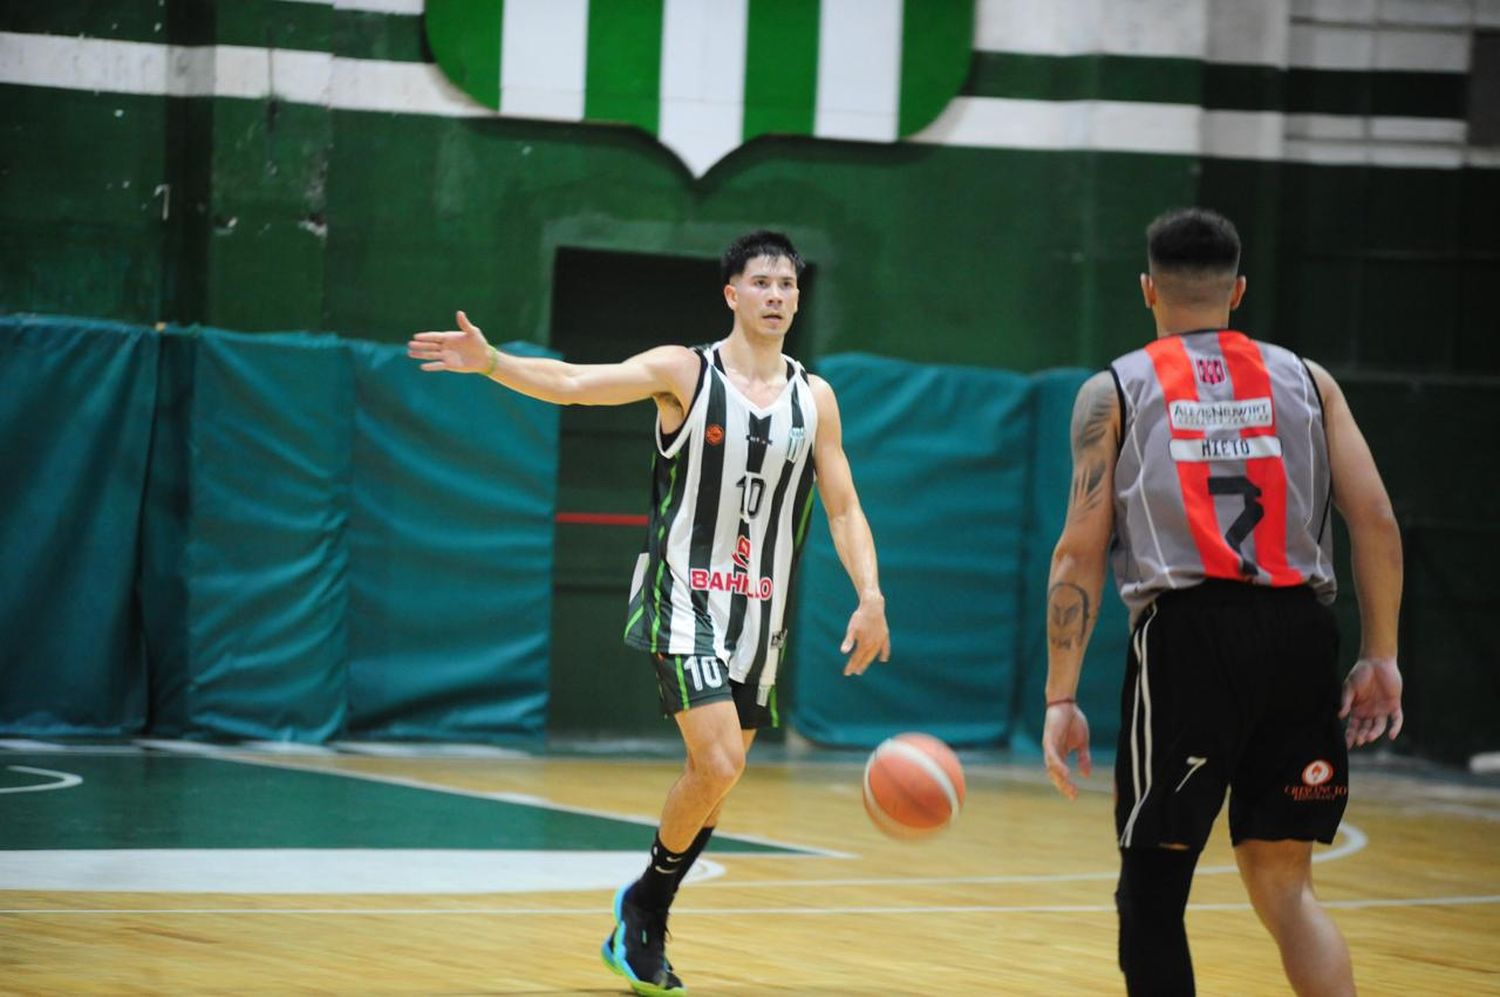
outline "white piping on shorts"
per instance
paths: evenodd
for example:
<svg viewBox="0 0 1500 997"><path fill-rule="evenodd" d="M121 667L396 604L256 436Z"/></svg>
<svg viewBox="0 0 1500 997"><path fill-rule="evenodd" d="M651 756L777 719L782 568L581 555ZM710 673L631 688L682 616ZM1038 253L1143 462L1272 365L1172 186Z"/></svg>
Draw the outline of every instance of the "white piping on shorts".
<svg viewBox="0 0 1500 997"><path fill-rule="evenodd" d="M1128 847L1132 844L1134 825L1151 789L1152 771L1151 703L1148 672L1147 631L1156 614L1156 604L1152 602L1150 613L1137 632L1135 639L1135 650L1139 668L1132 713L1130 744L1133 788L1135 801L1120 838L1119 847ZM1138 737L1140 728L1144 732Z"/></svg>

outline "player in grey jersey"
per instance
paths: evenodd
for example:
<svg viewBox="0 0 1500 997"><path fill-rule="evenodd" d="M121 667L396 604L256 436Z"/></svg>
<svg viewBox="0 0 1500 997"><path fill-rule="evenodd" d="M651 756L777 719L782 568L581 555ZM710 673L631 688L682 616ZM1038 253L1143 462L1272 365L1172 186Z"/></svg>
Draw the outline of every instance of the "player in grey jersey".
<svg viewBox="0 0 1500 997"><path fill-rule="evenodd" d="M1142 294L1156 321L1156 339L1085 382L1075 404L1072 427L1074 471L1066 521L1052 560L1048 600L1049 661L1042 746L1050 780L1070 800L1078 795L1066 759L1076 751L1082 774L1090 774L1088 724L1074 697L1111 552L1120 593L1133 613L1115 780L1121 871L1117 892L1120 964L1130 993L1160 996L1195 992L1184 915L1195 864L1227 792L1235 857L1254 909L1279 946L1285 974L1298 994L1343 995L1355 992L1348 948L1311 889L1311 841L1331 841L1348 798L1347 749L1400 731L1402 678L1396 661L1402 566L1400 538L1381 478L1341 391L1323 368L1226 327L1247 286L1238 270L1240 243L1232 223L1213 212L1193 209L1165 214L1148 228L1149 273L1141 275ZM1363 634L1359 659L1342 683L1337 676L1338 632L1327 604L1333 597L1329 500L1348 524Z"/></svg>
<svg viewBox="0 0 1500 997"><path fill-rule="evenodd" d="M724 800L740 778L757 729L775 722L774 674L785 636L780 627L799 538L798 499L815 479L836 549L859 597L842 642L846 675L860 675L876 657L889 660L890 645L873 541L842 446L839 412L832 387L782 354L782 344L798 310L801 256L782 234L757 230L731 243L722 260L723 296L734 320L728 338L710 347L659 346L616 364L585 365L508 355L494 348L460 310L457 331L416 333L407 351L425 370L477 373L520 393L555 404L619 405L650 398L657 404L656 490L647 550L632 588L631 643L652 652L664 711L674 716L686 748L686 768L669 791L647 870L615 896L616 925L602 947L604 961L640 994L680 994L686 991L664 953L667 912L679 885L716 826Z"/></svg>

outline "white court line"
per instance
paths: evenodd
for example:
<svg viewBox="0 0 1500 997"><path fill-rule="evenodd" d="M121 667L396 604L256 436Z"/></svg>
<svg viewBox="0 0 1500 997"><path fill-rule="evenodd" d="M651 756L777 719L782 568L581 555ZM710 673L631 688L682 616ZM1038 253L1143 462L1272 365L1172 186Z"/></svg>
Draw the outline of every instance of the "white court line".
<svg viewBox="0 0 1500 997"><path fill-rule="evenodd" d="M1101 872L955 877L848 878L844 879L736 881L720 879L700 885L704 887L723 888L883 886L899 887L906 886L1007 884L1112 880L1118 878L1118 871ZM1343 843L1313 855L1312 862L1319 863L1342 859L1363 849L1368 843L1368 836L1355 826L1345 821L1339 830ZM1199 875L1238 873L1237 865L1201 866L1194 871Z"/></svg>
<svg viewBox="0 0 1500 997"><path fill-rule="evenodd" d="M128 909L26 908L0 908L0 915L208 915L419 916L475 916L498 917L575 916L600 917L605 908L568 909L566 908L375 908L369 909L293 908L132 908ZM676 916L733 917L752 915L789 916L1045 913L1117 913L1114 904L1074 904L1070 905L960 905L895 907L765 908L683 908L672 911ZM1401 898L1378 898L1359 900L1319 900L1324 908L1350 909L1446 906L1468 906L1500 904L1500 894ZM1247 901L1238 903L1188 904L1189 912L1241 912L1253 909Z"/></svg>
<svg viewBox="0 0 1500 997"><path fill-rule="evenodd" d="M23 766L6 766L11 771L53 777L57 781L22 786L0 787L0 793L16 793L46 791L70 788L82 784L84 779L76 774Z"/></svg>

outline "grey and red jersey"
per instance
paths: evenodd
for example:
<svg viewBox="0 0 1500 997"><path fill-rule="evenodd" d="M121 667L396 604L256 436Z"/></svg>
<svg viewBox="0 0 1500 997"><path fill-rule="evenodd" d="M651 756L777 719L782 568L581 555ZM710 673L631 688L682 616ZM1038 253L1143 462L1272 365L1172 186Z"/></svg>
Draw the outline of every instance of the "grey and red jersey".
<svg viewBox="0 0 1500 997"><path fill-rule="evenodd" d="M1331 476L1321 400L1306 364L1292 352L1230 330L1205 330L1161 338L1111 363L1122 406L1121 442L1115 475L1115 535L1111 559L1119 591L1133 618L1163 591L1190 587L1212 577L1275 587L1309 585L1324 603L1333 602L1335 588L1330 521Z"/></svg>

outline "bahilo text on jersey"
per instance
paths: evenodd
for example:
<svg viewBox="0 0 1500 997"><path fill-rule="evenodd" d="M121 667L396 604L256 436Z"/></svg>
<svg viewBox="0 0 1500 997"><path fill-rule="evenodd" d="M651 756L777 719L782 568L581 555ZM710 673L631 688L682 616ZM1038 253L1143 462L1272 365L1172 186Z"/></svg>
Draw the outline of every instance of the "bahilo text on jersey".
<svg viewBox="0 0 1500 997"><path fill-rule="evenodd" d="M765 600L770 599L774 593L774 580L768 576L753 581L748 574L737 572L694 568L689 571L690 589L704 591L721 591L745 596L752 599Z"/></svg>

